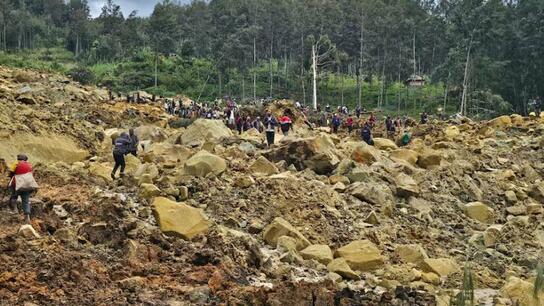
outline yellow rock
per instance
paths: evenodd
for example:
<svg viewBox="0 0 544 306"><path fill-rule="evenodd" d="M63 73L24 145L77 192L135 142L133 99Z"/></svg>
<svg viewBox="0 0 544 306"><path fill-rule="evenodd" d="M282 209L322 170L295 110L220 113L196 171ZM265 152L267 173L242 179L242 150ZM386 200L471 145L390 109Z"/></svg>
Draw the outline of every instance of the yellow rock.
<svg viewBox="0 0 544 306"><path fill-rule="evenodd" d="M153 202L154 214L158 224L162 232L178 236L188 240L191 239L200 234L206 233L210 227L210 223L207 218L201 210L182 203L178 203L162 197L156 197Z"/></svg>
<svg viewBox="0 0 544 306"><path fill-rule="evenodd" d="M493 223L494 219L494 210L488 206L481 202L472 202L465 205L464 210L465 210L465 214L471 218L484 223Z"/></svg>
<svg viewBox="0 0 544 306"><path fill-rule="evenodd" d="M329 264L333 259L333 254L329 246L327 245L311 245L301 251L300 250L300 254L303 258L308 260L313 259L325 265Z"/></svg>
<svg viewBox="0 0 544 306"><path fill-rule="evenodd" d="M502 296L509 298L513 301L515 305L532 306L540 306L544 305L544 293L539 293L539 300L535 299L533 294L534 288L534 284L532 283L513 276L512 276L507 279L505 284L500 291Z"/></svg>
<svg viewBox="0 0 544 306"><path fill-rule="evenodd" d="M275 164L274 164L267 159L263 156L261 156L254 161L250 167L250 171L255 174L258 175L270 175L277 174L280 172L279 171Z"/></svg>
<svg viewBox="0 0 544 306"><path fill-rule="evenodd" d="M420 245L416 244L406 244L404 245L398 245L395 250L395 254L405 263L412 263L418 265L422 263L426 259L428 259L428 255L427 255L425 250Z"/></svg>
<svg viewBox="0 0 544 306"><path fill-rule="evenodd" d="M181 136L180 139L183 145L190 144L196 142L200 142L210 140L216 141L223 137L229 137L233 136L232 132L222 121L218 120L198 119L190 125L184 132Z"/></svg>
<svg viewBox="0 0 544 306"><path fill-rule="evenodd" d="M417 162L419 155L420 154L415 151L407 149L400 149L398 150L392 151L390 154L390 158L394 159L399 160L405 161L414 166Z"/></svg>
<svg viewBox="0 0 544 306"><path fill-rule="evenodd" d="M444 133L446 136L447 137L451 139L452 138L454 138L460 135L460 131L458 127L456 126L450 126L444 129Z"/></svg>
<svg viewBox="0 0 544 306"><path fill-rule="evenodd" d="M345 278L350 279L359 279L359 275L354 271L351 269L347 262L344 258L337 258L333 260L327 265L327 269L331 272L333 272L338 274Z"/></svg>
<svg viewBox="0 0 544 306"><path fill-rule="evenodd" d="M288 236L296 239L297 243L297 249L300 250L305 248L310 245L310 242L295 228L284 219L278 216L276 219L263 230L263 238L269 245L276 246L279 238L282 236Z"/></svg>
<svg viewBox="0 0 544 306"><path fill-rule="evenodd" d="M382 150L394 150L398 148L398 147L392 140L384 138L374 138L374 146L379 149Z"/></svg>
<svg viewBox="0 0 544 306"><path fill-rule="evenodd" d="M112 168L113 167L106 163L92 163L89 167L89 173L93 176L98 177L102 179L107 182L111 182L112 180L111 176Z"/></svg>
<svg viewBox="0 0 544 306"><path fill-rule="evenodd" d="M432 272L427 272L429 273L422 273L422 277L421 278L424 282L429 283L435 285L439 285L440 281L440 277L436 274Z"/></svg>
<svg viewBox="0 0 544 306"><path fill-rule="evenodd" d="M185 162L185 172L190 175L196 176L203 177L211 173L216 175L220 174L226 170L226 164L225 160L220 157L203 150L199 152L193 156Z"/></svg>
<svg viewBox="0 0 544 306"><path fill-rule="evenodd" d="M515 114L511 115L510 117L513 125L518 126L519 126L523 125L524 121L524 119L521 115Z"/></svg>
<svg viewBox="0 0 544 306"><path fill-rule="evenodd" d="M417 162L420 167L427 169L441 165L440 164L442 159L442 155L437 151L436 151L428 149L427 150L423 150L420 155Z"/></svg>
<svg viewBox="0 0 544 306"><path fill-rule="evenodd" d="M139 194L140 198L146 199L150 199L154 197L159 196L161 192L159 188L152 184L143 183L142 185L141 183Z"/></svg>
<svg viewBox="0 0 544 306"><path fill-rule="evenodd" d="M295 238L287 236L282 236L278 238L276 248L280 249L280 248L285 250L286 251L292 251L296 252L297 250L297 242Z"/></svg>
<svg viewBox="0 0 544 306"><path fill-rule="evenodd" d="M488 122L489 125L496 128L503 128L510 127L512 124L512 120L510 116L501 116L499 117L498 117L489 121Z"/></svg>
<svg viewBox="0 0 544 306"><path fill-rule="evenodd" d="M0 158L4 159L9 163L14 162L17 155L23 153L27 155L31 163L35 163L40 162L45 164L49 164L61 161L71 164L76 162L85 160L89 156L89 152L80 148L76 142L67 136L54 134L35 135L23 133L17 133L8 138L0 138Z"/></svg>
<svg viewBox="0 0 544 306"><path fill-rule="evenodd" d="M379 250L373 243L368 240L358 240L352 242L347 245L340 248L336 252L338 257L344 258L351 268L355 270L365 271L369 271L384 265L384 259Z"/></svg>
<svg viewBox="0 0 544 306"><path fill-rule="evenodd" d="M357 147L356 147L352 153L351 157L354 161L365 164L370 165L377 161L379 158L379 151L375 149L375 148L368 145L361 145Z"/></svg>
<svg viewBox="0 0 544 306"><path fill-rule="evenodd" d="M456 262L452 259L448 258L427 258L429 259L424 259L420 266L424 272L432 272L437 274L442 277L445 277L457 272L460 271L459 267Z"/></svg>
<svg viewBox="0 0 544 306"><path fill-rule="evenodd" d="M497 224L495 224L490 226L484 231L483 236L484 244L486 247L490 247L494 246L496 242L500 237L503 225Z"/></svg>

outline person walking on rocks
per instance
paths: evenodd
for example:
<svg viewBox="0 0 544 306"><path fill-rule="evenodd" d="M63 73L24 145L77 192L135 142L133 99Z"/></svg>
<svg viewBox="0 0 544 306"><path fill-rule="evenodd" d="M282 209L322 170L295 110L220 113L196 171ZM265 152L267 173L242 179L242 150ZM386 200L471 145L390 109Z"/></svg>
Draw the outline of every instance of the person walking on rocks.
<svg viewBox="0 0 544 306"><path fill-rule="evenodd" d="M350 114L346 120L346 127L348 128L348 132L350 135L353 130L354 120Z"/></svg>
<svg viewBox="0 0 544 306"><path fill-rule="evenodd" d="M125 166L126 166L125 160L125 156L130 150L131 142L130 137L127 133L123 132L114 142L113 155L115 164L113 170L111 174L111 178L115 180L115 175L118 169L120 169L120 178L124 177Z"/></svg>
<svg viewBox="0 0 544 306"><path fill-rule="evenodd" d="M284 136L288 136L289 130L292 130L293 127L291 118L286 114L280 118L280 127L282 132Z"/></svg>
<svg viewBox="0 0 544 306"><path fill-rule="evenodd" d="M135 133L133 128L131 128L130 130L129 128L129 133L130 145L128 153L133 155L133 156L137 157L138 148L139 142L139 140L136 134Z"/></svg>
<svg viewBox="0 0 544 306"><path fill-rule="evenodd" d="M333 133L338 133L338 128L339 128L341 124L341 120L339 116L335 113L333 116L332 121L332 125Z"/></svg>
<svg viewBox="0 0 544 306"><path fill-rule="evenodd" d="M275 130L278 123L276 119L269 110L264 118L264 124L266 131L267 146L270 147L273 143L274 145L275 135Z"/></svg>
<svg viewBox="0 0 544 306"><path fill-rule="evenodd" d="M11 208L14 213L18 213L17 202L18 197L21 197L22 207L25 217L25 222L29 224L31 211L30 202L30 195L37 190L38 186L33 176L33 170L32 166L28 161L28 157L22 153L17 156L17 162L11 165L9 171L9 175L11 179L9 186L11 191L10 204Z"/></svg>
<svg viewBox="0 0 544 306"><path fill-rule="evenodd" d="M374 143L373 139L372 138L372 130L371 126L369 122L366 122L363 127L361 131L361 136L364 142L368 144L369 145L373 145Z"/></svg>

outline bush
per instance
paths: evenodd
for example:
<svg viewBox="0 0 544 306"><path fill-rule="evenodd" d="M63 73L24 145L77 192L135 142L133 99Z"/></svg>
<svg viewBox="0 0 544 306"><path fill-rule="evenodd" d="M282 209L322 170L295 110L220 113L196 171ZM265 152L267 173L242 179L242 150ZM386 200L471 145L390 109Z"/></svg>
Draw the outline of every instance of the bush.
<svg viewBox="0 0 544 306"><path fill-rule="evenodd" d="M94 73L87 68L83 67L78 67L70 70L68 74L72 79L82 84L87 85L93 83L93 82L95 78Z"/></svg>

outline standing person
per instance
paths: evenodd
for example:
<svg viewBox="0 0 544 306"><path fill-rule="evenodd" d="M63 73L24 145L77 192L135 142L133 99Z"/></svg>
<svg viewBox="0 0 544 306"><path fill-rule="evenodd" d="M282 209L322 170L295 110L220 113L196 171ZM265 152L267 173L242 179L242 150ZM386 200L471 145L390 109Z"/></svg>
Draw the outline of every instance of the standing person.
<svg viewBox="0 0 544 306"><path fill-rule="evenodd" d="M264 126L262 122L260 117L256 117L256 118L252 125L254 126L252 127L256 129L260 132L258 133L262 133L264 130Z"/></svg>
<svg viewBox="0 0 544 306"><path fill-rule="evenodd" d="M278 123L275 117L274 117L270 111L268 111L264 119L264 125L266 129L267 146L270 147L273 143L274 145L275 135L275 129Z"/></svg>
<svg viewBox="0 0 544 306"><path fill-rule="evenodd" d="M359 120L362 112L362 111L360 106L357 106L356 111L356 116Z"/></svg>
<svg viewBox="0 0 544 306"><path fill-rule="evenodd" d="M288 136L289 129L290 130L292 130L292 121L290 117L286 114L284 114L280 119L280 127L282 132L284 136Z"/></svg>
<svg viewBox="0 0 544 306"><path fill-rule="evenodd" d="M247 116L244 122L243 129L243 131L247 131L251 129L253 127L252 124L251 117L249 116Z"/></svg>
<svg viewBox="0 0 544 306"><path fill-rule="evenodd" d="M375 114L373 113L372 112L368 120L368 124L372 127L374 127L375 126L376 118Z"/></svg>
<svg viewBox="0 0 544 306"><path fill-rule="evenodd" d="M389 115L388 117L387 115L386 121L385 119L385 124L388 137L395 133L395 128L392 120Z"/></svg>
<svg viewBox="0 0 544 306"><path fill-rule="evenodd" d="M34 179L32 165L28 161L28 157L22 153L17 156L17 162L11 165L9 171L9 175L11 179L9 186L10 190L11 190L10 205L13 212L18 213L17 202L18 197L21 197L23 211L25 216L25 222L29 224L31 211L30 202L30 196L38 187Z"/></svg>
<svg viewBox="0 0 544 306"><path fill-rule="evenodd" d="M354 120L353 119L351 115L348 115L348 118L346 120L346 127L348 128L348 132L350 135L353 129Z"/></svg>
<svg viewBox="0 0 544 306"><path fill-rule="evenodd" d="M336 113L333 115L332 122L333 133L338 133L338 129L341 124L341 121L339 116Z"/></svg>
<svg viewBox="0 0 544 306"><path fill-rule="evenodd" d="M361 131L361 136L363 140L363 141L369 145L373 145L374 143L372 137L372 129L370 124L368 123L370 122L365 122L365 123Z"/></svg>
<svg viewBox="0 0 544 306"><path fill-rule="evenodd" d="M396 119L394 122L394 124L397 130L400 131L402 127L402 123L400 118L398 115Z"/></svg>
<svg viewBox="0 0 544 306"><path fill-rule="evenodd" d="M409 131L405 131L401 139L401 145L404 146L408 145L410 143L411 139L411 137L409 133L407 132Z"/></svg>
<svg viewBox="0 0 544 306"><path fill-rule="evenodd" d="M129 128L129 133L130 145L128 153L133 155L133 156L137 157L138 146L139 144L139 140L136 134L135 133L133 128L131 128L130 130Z"/></svg>
<svg viewBox="0 0 544 306"><path fill-rule="evenodd" d="M427 124L428 122L428 114L425 112L424 111L421 115L421 124Z"/></svg>
<svg viewBox="0 0 544 306"><path fill-rule="evenodd" d="M239 134L241 134L243 130L244 125L244 121L243 116L239 115L238 115L236 119L236 128Z"/></svg>
<svg viewBox="0 0 544 306"><path fill-rule="evenodd" d="M114 167L111 174L111 178L115 180L115 175L118 169L120 169L120 177L123 178L125 174L124 173L126 164L125 161L125 155L129 152L131 143L129 135L124 132L114 141L113 155L115 163Z"/></svg>

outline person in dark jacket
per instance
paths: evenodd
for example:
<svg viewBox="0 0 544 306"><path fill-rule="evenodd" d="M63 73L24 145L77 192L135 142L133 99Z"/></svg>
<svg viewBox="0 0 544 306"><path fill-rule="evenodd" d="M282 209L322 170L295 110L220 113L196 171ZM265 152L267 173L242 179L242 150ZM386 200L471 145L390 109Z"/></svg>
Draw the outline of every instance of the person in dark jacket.
<svg viewBox="0 0 544 306"><path fill-rule="evenodd" d="M334 114L332 120L332 125L333 133L338 133L338 130L341 124L341 120L339 116L336 114Z"/></svg>
<svg viewBox="0 0 544 306"><path fill-rule="evenodd" d="M125 159L125 155L129 153L131 144L130 138L128 134L123 132L114 142L113 155L115 163L113 170L111 174L112 179L115 179L115 175L118 169L120 169L120 177L124 177L125 165L126 167Z"/></svg>
<svg viewBox="0 0 544 306"><path fill-rule="evenodd" d="M133 128L129 129L129 134L130 144L128 154L132 154L133 156L137 157L138 148L139 142L137 135L136 136Z"/></svg>
<svg viewBox="0 0 544 306"><path fill-rule="evenodd" d="M264 126L266 131L267 145L269 148L273 143L274 145L275 137L275 130L278 123L276 119L272 114L271 112L267 112L267 113L264 118Z"/></svg>
<svg viewBox="0 0 544 306"><path fill-rule="evenodd" d="M372 138L372 134L371 125L367 122L366 122L363 127L361 131L361 136L364 142L370 145L373 145L374 143L373 139Z"/></svg>

